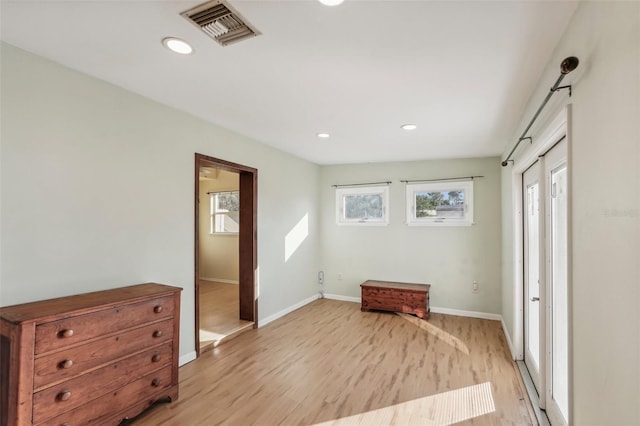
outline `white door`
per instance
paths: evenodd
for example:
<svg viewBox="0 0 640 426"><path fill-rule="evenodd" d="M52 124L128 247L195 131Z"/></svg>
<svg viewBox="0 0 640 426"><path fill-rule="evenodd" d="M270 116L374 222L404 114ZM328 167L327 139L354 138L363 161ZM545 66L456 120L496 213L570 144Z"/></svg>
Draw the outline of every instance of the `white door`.
<svg viewBox="0 0 640 426"><path fill-rule="evenodd" d="M568 364L568 291L569 287L568 248L568 209L569 205L567 147L567 140L562 140L546 154L544 159L546 199L545 205L546 263L546 291L547 325L546 330L547 338L546 365L546 411L553 425L569 424L568 403L569 385Z"/></svg>
<svg viewBox="0 0 640 426"><path fill-rule="evenodd" d="M539 396L541 387L540 378L540 347L541 314L540 291L540 217L540 164L536 161L523 175L523 192L524 270L524 335L525 351L524 360Z"/></svg>

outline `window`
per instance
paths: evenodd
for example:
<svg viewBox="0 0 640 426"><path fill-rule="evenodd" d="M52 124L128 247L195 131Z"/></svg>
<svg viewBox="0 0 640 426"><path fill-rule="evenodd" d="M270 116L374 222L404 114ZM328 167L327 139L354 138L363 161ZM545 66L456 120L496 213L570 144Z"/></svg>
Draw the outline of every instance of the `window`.
<svg viewBox="0 0 640 426"><path fill-rule="evenodd" d="M237 234L239 231L239 191L233 191L231 192L214 192L210 193L210 234Z"/></svg>
<svg viewBox="0 0 640 426"><path fill-rule="evenodd" d="M462 182L440 182L413 184L406 184L406 197L407 225L412 226L469 226L473 224L473 181L466 181Z"/></svg>
<svg viewBox="0 0 640 426"><path fill-rule="evenodd" d="M388 202L389 186L380 186L378 187L349 187L336 189L336 213L338 225L354 225L377 226L388 225L389 221L388 210Z"/></svg>

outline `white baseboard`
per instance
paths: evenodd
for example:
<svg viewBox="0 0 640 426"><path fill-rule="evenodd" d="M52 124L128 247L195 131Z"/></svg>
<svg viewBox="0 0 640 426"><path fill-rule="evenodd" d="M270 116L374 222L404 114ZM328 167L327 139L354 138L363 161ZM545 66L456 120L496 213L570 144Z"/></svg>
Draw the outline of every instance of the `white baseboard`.
<svg viewBox="0 0 640 426"><path fill-rule="evenodd" d="M351 302L357 303L361 303L361 297L357 297L345 296L334 294L324 294L324 298L328 299Z"/></svg>
<svg viewBox="0 0 640 426"><path fill-rule="evenodd" d="M179 357L179 366L182 366L196 359L197 356L195 351L193 351Z"/></svg>
<svg viewBox="0 0 640 426"><path fill-rule="evenodd" d="M293 305L263 319L259 320L258 325L259 323L259 329L274 321L316 300L320 298L320 294L318 293L298 303Z"/></svg>
<svg viewBox="0 0 640 426"><path fill-rule="evenodd" d="M204 277L200 277L199 279L205 281L211 281L224 283L235 284L239 284L239 281L237 280L233 280L217 278Z"/></svg>
<svg viewBox="0 0 640 426"><path fill-rule="evenodd" d="M502 316L498 314L488 313L473 311L460 310L448 308L431 307L431 312L436 313L459 316L476 318L480 319L484 319L502 321Z"/></svg>
<svg viewBox="0 0 640 426"><path fill-rule="evenodd" d="M514 350L513 344L512 342L505 323L503 319L501 319L502 326L505 337L512 356L513 361L517 360L517 356Z"/></svg>

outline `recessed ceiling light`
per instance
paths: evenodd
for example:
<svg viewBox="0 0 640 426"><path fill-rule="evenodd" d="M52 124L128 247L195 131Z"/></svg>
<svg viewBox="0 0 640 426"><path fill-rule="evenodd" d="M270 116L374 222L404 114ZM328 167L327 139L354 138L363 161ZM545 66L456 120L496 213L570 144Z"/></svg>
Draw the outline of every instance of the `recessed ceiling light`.
<svg viewBox="0 0 640 426"><path fill-rule="evenodd" d="M172 51L176 53L183 54L190 54L193 52L193 48L186 42L178 38L172 37L167 37L162 40L163 45Z"/></svg>
<svg viewBox="0 0 640 426"><path fill-rule="evenodd" d="M404 130L414 130L418 127L414 124L405 124L400 127Z"/></svg>
<svg viewBox="0 0 640 426"><path fill-rule="evenodd" d="M329 138L330 136L330 134L328 133L317 133L317 137L320 138Z"/></svg>
<svg viewBox="0 0 640 426"><path fill-rule="evenodd" d="M335 6L340 4L345 0L319 0L320 2L321 3L327 6Z"/></svg>

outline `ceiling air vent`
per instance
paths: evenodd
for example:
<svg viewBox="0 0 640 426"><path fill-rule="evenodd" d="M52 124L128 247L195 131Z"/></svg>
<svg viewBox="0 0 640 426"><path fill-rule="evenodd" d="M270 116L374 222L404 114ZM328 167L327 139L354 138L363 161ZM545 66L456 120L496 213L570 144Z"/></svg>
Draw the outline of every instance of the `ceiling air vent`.
<svg viewBox="0 0 640 426"><path fill-rule="evenodd" d="M245 39L254 37L261 34L243 17L226 3L219 0L215 0L200 5L181 14L221 45L225 46Z"/></svg>

